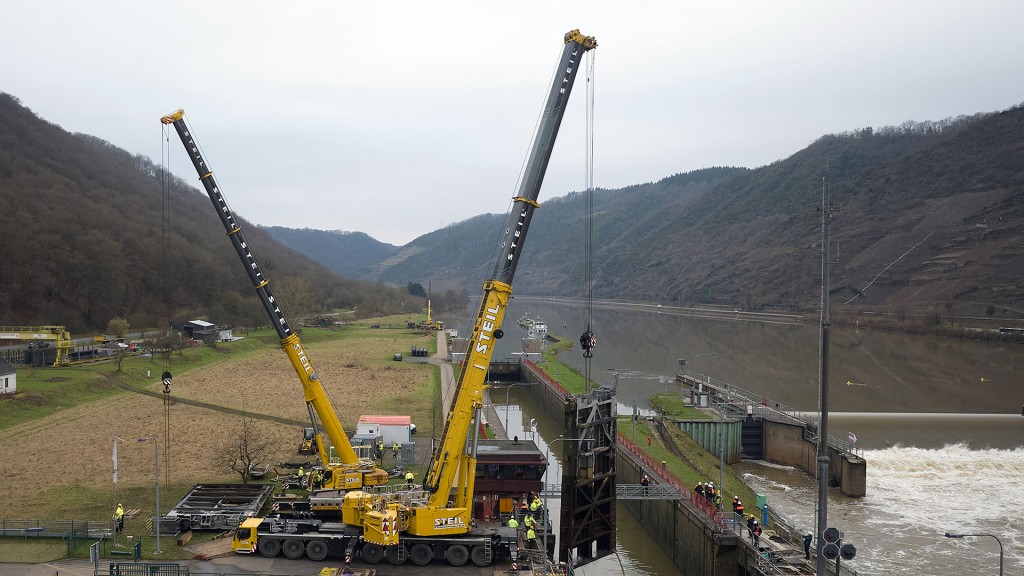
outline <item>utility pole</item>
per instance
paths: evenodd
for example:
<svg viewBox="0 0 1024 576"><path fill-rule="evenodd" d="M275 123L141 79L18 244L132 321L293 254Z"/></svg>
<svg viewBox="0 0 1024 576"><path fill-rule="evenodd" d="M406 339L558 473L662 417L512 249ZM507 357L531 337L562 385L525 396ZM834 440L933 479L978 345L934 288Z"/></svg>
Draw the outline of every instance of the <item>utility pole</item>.
<svg viewBox="0 0 1024 576"><path fill-rule="evenodd" d="M830 313L829 309L830 273L830 229L832 210L830 203L827 172L826 167L826 175L822 180L822 200L820 209L822 214L822 246L821 250L822 266L821 314L820 389L820 413L817 450L817 481L818 487L816 544L816 576L826 576L826 559L822 552L825 542L822 536L828 525L827 515L828 475L829 460L828 449L828 376Z"/></svg>

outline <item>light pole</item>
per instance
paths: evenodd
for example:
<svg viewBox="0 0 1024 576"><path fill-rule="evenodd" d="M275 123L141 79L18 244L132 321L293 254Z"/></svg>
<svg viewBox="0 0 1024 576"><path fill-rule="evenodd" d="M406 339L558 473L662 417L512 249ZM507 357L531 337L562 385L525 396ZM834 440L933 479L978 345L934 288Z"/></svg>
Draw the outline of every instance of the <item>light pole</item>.
<svg viewBox="0 0 1024 576"><path fill-rule="evenodd" d="M725 434L724 425L724 420L723 405L719 404L717 409L719 420L718 425L719 431L718 443L720 462L720 482L718 486L718 492L720 500L724 503L724 451L724 438Z"/></svg>
<svg viewBox="0 0 1024 576"><path fill-rule="evenodd" d="M992 534L983 533L967 534L960 534L947 532L943 535L948 538L953 538L958 539L966 537L993 537L998 543L1000 552L999 561L999 575L1003 576L1003 546L999 538Z"/></svg>
<svg viewBox="0 0 1024 576"><path fill-rule="evenodd" d="M153 436L140 438L139 437L138 442L144 442L152 440L154 446L155 480L155 492L156 498L154 522L156 530L156 537L157 541L155 554L161 554L161 549L160 536L161 538L160 525L159 470L159 459L158 440Z"/></svg>
<svg viewBox="0 0 1024 576"><path fill-rule="evenodd" d="M632 425L632 439L631 439L634 444L636 443L635 433L636 427L636 421L639 414L639 410L636 401L636 389L635 380L631 383L632 395L632 402L633 406L631 423Z"/></svg>
<svg viewBox="0 0 1024 576"><path fill-rule="evenodd" d="M713 356L717 355L717 353L711 352L707 353L698 353L698 354L694 356L693 360L695 361L700 358L703 357ZM703 373L700 374L703 376Z"/></svg>
<svg viewBox="0 0 1024 576"><path fill-rule="evenodd" d="M521 385L524 383L513 383L508 385L506 389L505 420L505 427L506 439L509 432L509 414L510 410L509 399L509 393L512 387L517 385Z"/></svg>
<svg viewBox="0 0 1024 576"><path fill-rule="evenodd" d="M632 390L632 399L631 422L631 429L632 441L635 445L636 440L635 436L636 426L635 427L639 412L636 402L636 387L634 381L631 386ZM618 370L611 368L613 372L613 385L617 394L620 374L631 375L631 370Z"/></svg>
<svg viewBox="0 0 1024 576"><path fill-rule="evenodd" d="M549 491L548 474L550 458L551 445L559 441L583 441L587 438L567 438L561 436L548 442L546 452L545 462L546 466L545 470L544 495L544 519L542 552L544 557L544 572L545 576L549 575L548 553L547 542L548 526L550 523L550 514L548 505Z"/></svg>
<svg viewBox="0 0 1024 576"><path fill-rule="evenodd" d="M113 445L113 473L114 495L114 503L116 507L117 501L117 492L118 470L117 445L118 441L123 440L115 435Z"/></svg>
<svg viewBox="0 0 1024 576"><path fill-rule="evenodd" d="M561 363L556 354L555 358L556 362L556 382L560 384L560 369ZM562 336L565 340L567 333L566 328L566 324L563 323L563 327Z"/></svg>
<svg viewBox="0 0 1024 576"><path fill-rule="evenodd" d="M724 404L719 403L716 408L713 396L710 403L718 414L718 448L720 463L720 481L718 487L719 495L724 489L724 438L725 434L724 427L724 415L723 408ZM710 352L699 353L694 356L692 360L696 360L702 357L714 356L718 353ZM712 393L710 387L708 391L709 397ZM685 365L685 360L680 361ZM722 498L724 502L724 494Z"/></svg>

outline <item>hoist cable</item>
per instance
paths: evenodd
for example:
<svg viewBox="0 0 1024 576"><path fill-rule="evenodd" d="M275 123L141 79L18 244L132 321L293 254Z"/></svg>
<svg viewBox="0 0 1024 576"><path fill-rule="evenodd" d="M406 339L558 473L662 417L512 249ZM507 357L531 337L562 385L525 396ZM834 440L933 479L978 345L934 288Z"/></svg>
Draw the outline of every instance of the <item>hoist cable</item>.
<svg viewBox="0 0 1024 576"><path fill-rule="evenodd" d="M170 255L169 243L170 229L170 153L169 134L166 125L161 124L161 201L162 205L161 224L161 319L160 334L156 342L161 342L163 360L162 364L163 370L161 376L164 386L163 400L165 421L164 439L165 473L165 485L170 485L171 478L170 397L170 390L169 386L170 374L169 330L171 325L169 317Z"/></svg>
<svg viewBox="0 0 1024 576"><path fill-rule="evenodd" d="M580 337L580 343L583 350L585 390L589 392L591 379L591 361L597 341L593 329L593 275L592 264L593 242L593 218L594 196L593 182L594 162L594 113L595 97L594 54L591 50L587 55L587 79L585 157L584 230L584 252L583 259L584 281L584 296L586 312L586 329Z"/></svg>

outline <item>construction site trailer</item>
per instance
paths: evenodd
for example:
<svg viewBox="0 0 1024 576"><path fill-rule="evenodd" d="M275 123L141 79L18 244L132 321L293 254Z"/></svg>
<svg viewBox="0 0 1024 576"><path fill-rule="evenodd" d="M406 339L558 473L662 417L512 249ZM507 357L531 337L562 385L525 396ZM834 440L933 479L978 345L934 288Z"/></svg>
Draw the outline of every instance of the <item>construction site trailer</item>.
<svg viewBox="0 0 1024 576"><path fill-rule="evenodd" d="M407 415L361 415L357 425L357 435L370 435L382 437L385 446L389 447L396 442L400 445L411 442L411 417Z"/></svg>

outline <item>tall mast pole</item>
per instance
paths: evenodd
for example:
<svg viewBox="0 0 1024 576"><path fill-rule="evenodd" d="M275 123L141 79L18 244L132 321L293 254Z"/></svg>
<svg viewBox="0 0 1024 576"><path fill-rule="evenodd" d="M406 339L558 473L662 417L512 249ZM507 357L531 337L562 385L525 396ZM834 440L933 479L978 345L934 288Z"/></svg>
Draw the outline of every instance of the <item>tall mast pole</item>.
<svg viewBox="0 0 1024 576"><path fill-rule="evenodd" d="M829 391L828 372L830 316L829 303L830 281L830 262L829 258L831 211L827 172L826 168L826 175L822 180L822 252L821 331L820 394L820 406L819 435L817 449L817 481L818 487L816 549L816 576L826 576L826 560L822 552L825 543L822 535L827 527L827 499L829 483L828 424Z"/></svg>

